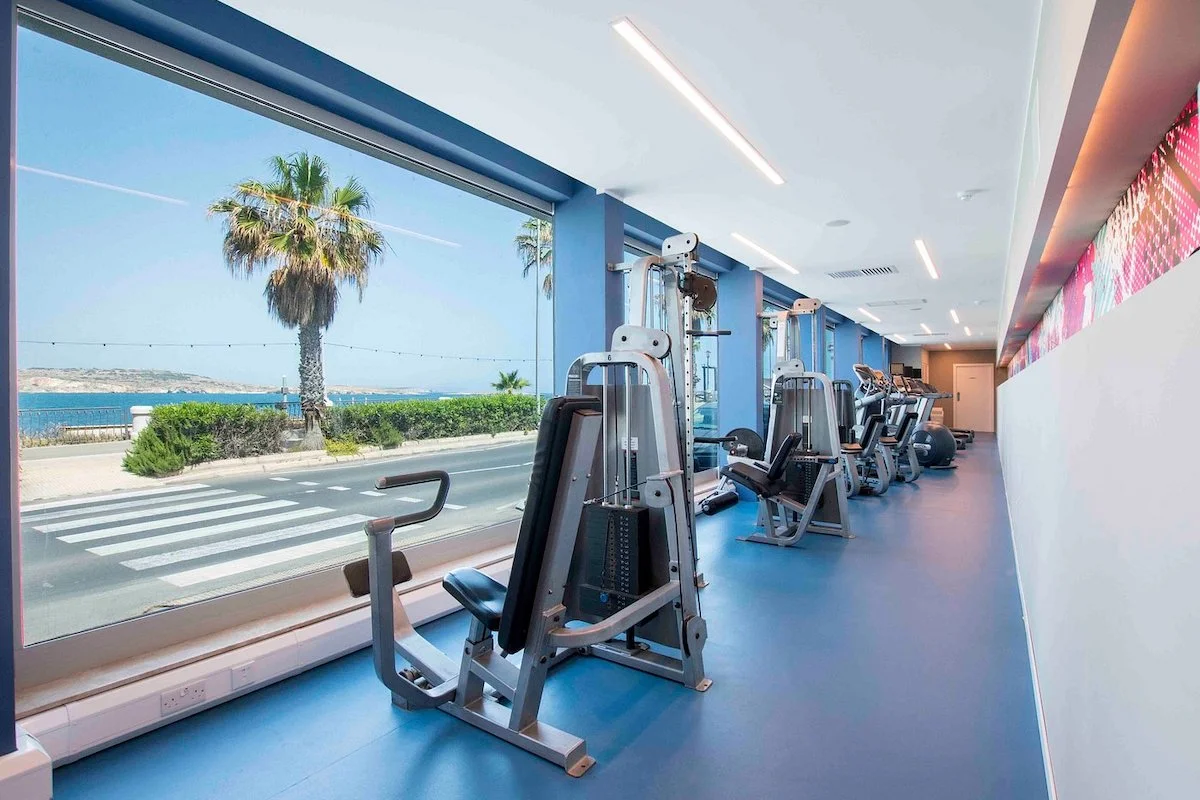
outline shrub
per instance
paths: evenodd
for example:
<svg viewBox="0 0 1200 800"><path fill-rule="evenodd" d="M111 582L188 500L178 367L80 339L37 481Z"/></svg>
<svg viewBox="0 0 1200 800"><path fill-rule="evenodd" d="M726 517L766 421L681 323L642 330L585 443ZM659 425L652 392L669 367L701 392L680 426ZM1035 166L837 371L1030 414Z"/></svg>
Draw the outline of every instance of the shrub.
<svg viewBox="0 0 1200 800"><path fill-rule="evenodd" d="M536 397L521 395L497 394L433 400L419 399L373 403L338 407L330 410L329 429L337 432L338 437L352 440L362 444L377 444L381 438L379 433L385 424L394 428L403 440L417 440L537 429L538 422Z"/></svg>
<svg viewBox="0 0 1200 800"><path fill-rule="evenodd" d="M135 474L147 477L161 477L178 472L185 466L186 462L183 452L185 447L178 434L169 430L162 434L149 427L140 433L133 448L125 455L122 463L124 469Z"/></svg>
<svg viewBox="0 0 1200 800"><path fill-rule="evenodd" d="M138 436L123 462L124 469L139 475L154 477L177 472L187 465L225 458L234 458L280 452L281 437L287 421L286 413L280 411L258 409L252 406L215 403L186 402L155 407L149 425Z"/></svg>
<svg viewBox="0 0 1200 800"><path fill-rule="evenodd" d="M332 456L355 455L360 452L360 448L357 443L349 440L326 439L326 453Z"/></svg>
<svg viewBox="0 0 1200 800"><path fill-rule="evenodd" d="M374 427L371 433L375 444L384 449L389 449L397 447L403 442L404 438L400 431L388 419L383 419Z"/></svg>

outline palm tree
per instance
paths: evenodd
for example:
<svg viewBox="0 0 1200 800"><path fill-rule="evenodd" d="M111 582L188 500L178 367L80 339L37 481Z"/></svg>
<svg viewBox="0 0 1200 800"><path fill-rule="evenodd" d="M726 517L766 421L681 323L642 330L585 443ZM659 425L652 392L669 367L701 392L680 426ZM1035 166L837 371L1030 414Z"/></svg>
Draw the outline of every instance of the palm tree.
<svg viewBox="0 0 1200 800"><path fill-rule="evenodd" d="M508 394L513 394L529 386L530 383L526 378L519 377L517 369L510 372L499 372L499 380L491 385L498 392L502 392Z"/></svg>
<svg viewBox="0 0 1200 800"><path fill-rule="evenodd" d="M538 275L545 268L546 273L542 280L542 291L547 299L552 298L553 286L553 228L551 223L530 217L521 224L520 231L514 239L514 243L523 266L522 276L527 277L532 270Z"/></svg>
<svg viewBox="0 0 1200 800"><path fill-rule="evenodd" d="M336 314L341 286L355 288L361 301L370 268L381 260L385 246L384 236L362 216L372 209L369 194L357 179L349 176L341 186L334 186L324 159L303 151L286 157L277 155L270 160L271 177L266 183L249 178L233 187L232 194L209 205L209 214L222 216L224 232L223 252L226 265L235 276L249 278L269 268L264 294L269 312L288 329L298 329L300 352L300 398L306 424L308 446L322 446L320 419L325 406L321 331L329 326Z"/></svg>

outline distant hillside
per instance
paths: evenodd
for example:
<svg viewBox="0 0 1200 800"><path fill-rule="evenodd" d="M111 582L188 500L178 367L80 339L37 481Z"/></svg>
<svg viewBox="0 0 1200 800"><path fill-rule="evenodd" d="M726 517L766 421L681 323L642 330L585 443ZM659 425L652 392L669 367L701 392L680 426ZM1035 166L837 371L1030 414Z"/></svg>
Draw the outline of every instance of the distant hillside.
<svg viewBox="0 0 1200 800"><path fill-rule="evenodd" d="M18 388L19 392L40 393L205 393L214 394L255 393L277 393L278 386L255 385L166 370L127 369L57 368L30 368L18 370ZM339 385L329 385L326 390L332 394L426 394L428 390L417 388L379 388ZM292 386L289 393L296 396L299 387Z"/></svg>
<svg viewBox="0 0 1200 800"><path fill-rule="evenodd" d="M71 393L166 393L186 392L207 393L258 393L278 390L277 388L226 381L186 373L163 370L71 368L31 368L18 370L18 390L22 392Z"/></svg>

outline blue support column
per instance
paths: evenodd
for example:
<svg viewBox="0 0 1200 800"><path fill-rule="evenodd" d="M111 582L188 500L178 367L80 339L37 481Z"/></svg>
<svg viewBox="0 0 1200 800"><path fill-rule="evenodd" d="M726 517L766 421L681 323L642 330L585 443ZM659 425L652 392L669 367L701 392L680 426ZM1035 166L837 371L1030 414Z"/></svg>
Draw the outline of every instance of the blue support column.
<svg viewBox="0 0 1200 800"><path fill-rule="evenodd" d="M6 109L6 120L0 131L0 147L5 155L0 161L0 180L5 188L3 210L0 214L0 240L3 244L4 264L0 271L0 296L3 300L4 320L0 327L0 349L4 354L7 379L6 391L0 394L0 419L4 420L3 449L0 460L0 519L4 532L0 546L0 757L15 750L15 674L14 653L20 642L17 637L19 583L17 579L18 525L17 447L16 418L17 397L15 331L15 251L14 218L15 180L12 166L15 162L16 5L12 0L3 3L5 27L0 55L0 92L3 96L0 103Z"/></svg>
<svg viewBox="0 0 1200 800"><path fill-rule="evenodd" d="M623 204L611 196L598 194L591 187L582 187L566 201L556 205L554 222L554 362L556 391L560 394L565 391L566 374L571 364L583 353L608 350L613 330L623 322L623 275L607 270L607 264L622 262L624 246Z"/></svg>
<svg viewBox="0 0 1200 800"><path fill-rule="evenodd" d="M860 338L863 329L855 323L847 321L837 327L835 334L835 374L831 377L836 380L847 380L854 382L853 366L858 360Z"/></svg>
<svg viewBox="0 0 1200 800"><path fill-rule="evenodd" d="M763 405L761 342L761 325L758 317L762 304L762 274L739 264L719 278L719 327L733 333L718 339L718 430L723 433L738 426L760 431Z"/></svg>
<svg viewBox="0 0 1200 800"><path fill-rule="evenodd" d="M887 372L890 368L887 362L884 350L884 344L885 340L878 334L869 332L863 342L863 349L864 363L873 368Z"/></svg>

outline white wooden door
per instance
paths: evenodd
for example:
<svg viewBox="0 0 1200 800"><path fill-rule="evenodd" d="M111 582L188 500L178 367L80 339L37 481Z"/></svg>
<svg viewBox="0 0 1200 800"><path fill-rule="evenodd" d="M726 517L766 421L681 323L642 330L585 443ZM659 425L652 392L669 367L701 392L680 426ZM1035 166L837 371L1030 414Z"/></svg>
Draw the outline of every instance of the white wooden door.
<svg viewBox="0 0 1200 800"><path fill-rule="evenodd" d="M994 368L989 362L978 364L954 364L954 403L953 424L955 428L994 433L995 403Z"/></svg>

